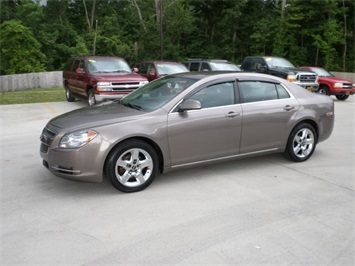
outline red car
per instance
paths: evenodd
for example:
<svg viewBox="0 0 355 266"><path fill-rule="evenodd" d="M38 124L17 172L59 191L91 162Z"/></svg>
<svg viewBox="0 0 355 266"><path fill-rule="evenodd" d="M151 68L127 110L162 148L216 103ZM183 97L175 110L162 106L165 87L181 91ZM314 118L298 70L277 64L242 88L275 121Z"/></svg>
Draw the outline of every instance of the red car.
<svg viewBox="0 0 355 266"><path fill-rule="evenodd" d="M354 94L355 92L355 85L352 81L335 77L334 75L329 72L325 69L320 67L303 66L298 68L303 69L309 70L315 72L318 76L319 89L318 92L323 94L330 95L335 95L338 100L344 100L348 99L349 96Z"/></svg>

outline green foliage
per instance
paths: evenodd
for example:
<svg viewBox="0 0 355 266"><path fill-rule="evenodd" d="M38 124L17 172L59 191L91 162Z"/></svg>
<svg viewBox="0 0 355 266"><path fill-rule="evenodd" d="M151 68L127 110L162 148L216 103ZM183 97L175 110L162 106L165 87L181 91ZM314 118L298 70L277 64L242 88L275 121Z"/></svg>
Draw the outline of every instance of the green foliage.
<svg viewBox="0 0 355 266"><path fill-rule="evenodd" d="M34 37L29 29L21 24L21 22L13 20L3 22L0 26L1 36L0 35L1 59L1 74L14 74L45 71L45 68L42 62L44 61L45 57L41 52L41 45Z"/></svg>
<svg viewBox="0 0 355 266"><path fill-rule="evenodd" d="M17 104L36 103L53 102L66 101L64 89L61 87L56 88L42 88L28 89L19 91L5 92L0 92L0 105Z"/></svg>
<svg viewBox="0 0 355 266"><path fill-rule="evenodd" d="M166 0L160 1L146 0L47 0L46 5L41 5L39 0L9 0L0 2L1 8L0 18L1 26L1 74L61 70L69 56L76 55L99 54L122 56L132 65L138 61L151 59L182 60L193 57L220 58L240 63L246 55L272 55L285 57L297 65L321 65L333 70L354 71L355 67L354 33L355 1L351 0L228 0ZM283 1L287 5L282 7Z"/></svg>

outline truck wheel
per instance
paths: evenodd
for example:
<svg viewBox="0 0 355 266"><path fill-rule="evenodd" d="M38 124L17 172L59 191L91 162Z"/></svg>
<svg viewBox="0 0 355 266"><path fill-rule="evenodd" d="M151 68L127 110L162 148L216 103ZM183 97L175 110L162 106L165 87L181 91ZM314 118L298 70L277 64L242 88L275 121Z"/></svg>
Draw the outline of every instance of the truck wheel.
<svg viewBox="0 0 355 266"><path fill-rule="evenodd" d="M66 84L65 89L65 95L68 102L73 102L75 101L75 97L73 97L70 91L70 89L69 84Z"/></svg>
<svg viewBox="0 0 355 266"><path fill-rule="evenodd" d="M315 149L317 142L317 136L314 127L307 123L301 123L293 129L289 137L286 148L285 152L286 156L293 161L297 162L301 162L305 161L311 157Z"/></svg>
<svg viewBox="0 0 355 266"><path fill-rule="evenodd" d="M344 95L336 95L336 98L339 100L343 101L348 99L349 97L349 95L342 94Z"/></svg>
<svg viewBox="0 0 355 266"><path fill-rule="evenodd" d="M92 89L90 89L87 94L88 98L88 105L90 106L94 106L96 103L94 92L94 90Z"/></svg>
<svg viewBox="0 0 355 266"><path fill-rule="evenodd" d="M158 171L158 157L154 149L150 145L143 141L137 139L134 139L123 142L115 147L111 153L108 156L104 169L105 174L113 186L117 189L123 192L136 192L144 189L150 185Z"/></svg>
<svg viewBox="0 0 355 266"><path fill-rule="evenodd" d="M318 93L328 95L330 95L330 92L328 87L323 85L324 86L320 86L318 90Z"/></svg>

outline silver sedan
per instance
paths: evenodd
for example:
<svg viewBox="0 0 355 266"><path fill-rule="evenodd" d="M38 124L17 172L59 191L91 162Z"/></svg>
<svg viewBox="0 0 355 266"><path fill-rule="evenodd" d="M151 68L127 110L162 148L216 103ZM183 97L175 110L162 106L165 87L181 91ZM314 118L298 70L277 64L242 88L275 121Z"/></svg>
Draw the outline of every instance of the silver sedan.
<svg viewBox="0 0 355 266"><path fill-rule="evenodd" d="M298 86L283 79L268 75L238 72L233 73L211 72L194 72L171 75L152 82L140 88L118 101L106 102L96 106L91 106L69 112L54 118L48 122L41 135L40 153L44 164L55 176L78 181L101 182L106 176L115 188L124 192L133 192L142 190L149 186L157 174L184 167L278 152L284 152L287 157L296 162L303 162L311 157L318 143L327 139L332 133L334 122L334 103L330 97L309 92Z"/></svg>

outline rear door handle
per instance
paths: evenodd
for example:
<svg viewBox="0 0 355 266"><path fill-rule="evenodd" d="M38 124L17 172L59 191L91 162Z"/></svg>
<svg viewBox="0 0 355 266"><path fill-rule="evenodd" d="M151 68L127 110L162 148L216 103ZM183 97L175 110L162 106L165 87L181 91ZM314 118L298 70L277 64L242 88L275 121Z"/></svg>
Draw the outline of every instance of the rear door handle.
<svg viewBox="0 0 355 266"><path fill-rule="evenodd" d="M225 117L227 117L232 118L240 115L240 113L236 113L232 111L225 115Z"/></svg>
<svg viewBox="0 0 355 266"><path fill-rule="evenodd" d="M283 109L287 111L289 111L295 108L294 106L286 105Z"/></svg>

